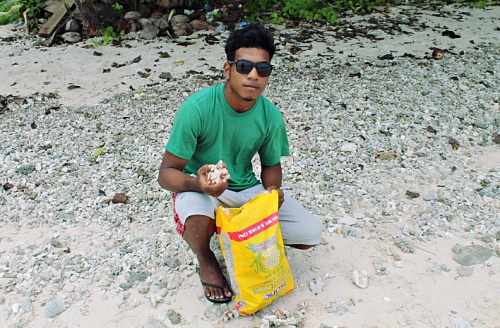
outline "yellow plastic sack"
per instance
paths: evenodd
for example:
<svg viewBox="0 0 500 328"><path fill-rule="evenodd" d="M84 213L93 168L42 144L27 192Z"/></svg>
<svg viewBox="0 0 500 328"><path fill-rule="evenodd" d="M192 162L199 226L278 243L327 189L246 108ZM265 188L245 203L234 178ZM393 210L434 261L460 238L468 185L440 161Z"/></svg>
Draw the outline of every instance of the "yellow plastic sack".
<svg viewBox="0 0 500 328"><path fill-rule="evenodd" d="M274 189L272 192L264 191L239 208L230 208L218 207L216 214L217 231L220 245L225 261L235 299L234 309L242 316L248 316L253 314L274 301L282 295L292 292L295 286L285 253L283 240L278 220L278 192Z"/></svg>

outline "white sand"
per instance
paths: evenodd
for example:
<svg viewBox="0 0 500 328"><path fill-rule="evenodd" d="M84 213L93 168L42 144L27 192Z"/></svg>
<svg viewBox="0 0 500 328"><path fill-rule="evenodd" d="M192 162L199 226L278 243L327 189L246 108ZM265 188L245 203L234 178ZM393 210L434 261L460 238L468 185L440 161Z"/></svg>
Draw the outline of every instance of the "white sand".
<svg viewBox="0 0 500 328"><path fill-rule="evenodd" d="M373 258L386 257L393 246L390 240L344 238L341 234L326 235L327 246L304 252L290 250L289 257L298 290L280 301L280 306L292 310L307 301L306 327L319 327L321 323L333 327L500 327L500 288L499 259L493 256L489 262L474 266L474 274L469 277L458 277L456 270L458 264L453 261L451 249L456 244L471 244L475 241L452 236L419 247L414 254L402 254L404 267L398 268L387 262L388 275L378 276L375 282L366 289L360 289L352 283L351 273L355 269L367 270L373 276ZM182 77L186 70L207 71L212 67L221 69L224 57L222 44L207 46L202 39L189 38L196 43L187 47L179 46L166 39L144 43L131 41L132 48L105 46L87 49L83 45L90 45L93 41L49 48L25 46L3 46L0 55L0 94L24 96L38 92L58 92L62 105L73 106L96 103L101 99L131 88L140 89L143 84L161 82L158 77L161 72L169 72L176 78ZM409 35L386 36L382 41L357 40L346 42L330 41L313 44L313 48L300 54L302 58L328 52L341 59L354 55L369 59L389 53L401 55L407 52L422 58L431 54L430 48L435 47L459 52L482 42L500 44L500 6L485 10L447 7L450 12L471 14L459 19L433 16L431 11L423 13L418 20L431 27ZM188 282L181 285L175 299L166 299L155 307L133 289L129 298L118 308L119 294L103 299L96 289L92 293L92 300L85 303L86 307L74 305L54 319L47 319L39 305L34 304L35 317L31 327L148 327L147 318L153 316L161 320L172 303L183 312L183 327L251 327L261 322L255 318L240 318L225 324L204 317L205 308L193 307L193 300L203 299L201 287L194 274ZM34 227L29 235L21 235L13 230L1 231L15 240L33 240L51 232ZM498 166L498 150L494 158L477 159L474 164L488 170ZM337 301L349 308L346 314L335 316L324 310ZM314 295L309 288L310 280L322 277L325 284L321 293ZM112 63L124 63L140 55L142 59L139 63L112 69ZM440 35L445 28L463 36L457 40ZM19 35L5 27L0 27L0 37ZM152 69L149 79L138 77L137 71L145 72L146 68ZM172 57L155 62L160 51L168 52ZM84 245L79 245L72 252L84 251ZM101 57L93 56L94 50L103 53ZM82 88L69 90L71 83ZM7 310L11 304L5 304L0 307ZM102 73L107 68L111 68L111 73ZM446 266L452 271L438 269Z"/></svg>
<svg viewBox="0 0 500 328"><path fill-rule="evenodd" d="M54 46L49 48L28 46L3 46L0 55L1 79L0 94L25 96L37 92L56 92L61 98L59 103L70 106L76 106L84 104L94 104L103 98L133 88L138 89L144 84L162 82L159 78L160 72L170 72L174 78L181 78L186 71L191 70L208 72L210 68L221 69L225 58L223 44L207 45L203 37L198 38L194 36L178 39L195 43L187 47L177 45L167 38L148 42L129 41L123 42L133 47L93 46L96 40L89 40L71 45ZM391 53L395 56L400 56L406 53L419 57L430 56L433 47L459 52L480 43L500 44L499 19L500 7L494 7L484 10L468 8L454 9L446 6L443 17L436 17L434 12L419 10L418 21L429 27L421 31L408 30L409 34L388 35L376 30L370 32L385 39L377 42L359 38L351 40L338 41L328 37L325 42L313 42L312 50L305 50L299 55L303 58L314 57L319 53L336 55L340 59L352 56L371 58ZM21 33L11 31L5 26L0 28L0 37L15 36ZM125 64L138 56L143 59L138 63L112 69L112 63ZM440 34L449 29L462 37L457 39L452 39ZM139 76L138 71L145 72L145 69L151 69L150 77L146 79ZM168 53L171 57L157 61L160 51ZM366 21L368 16L349 19L349 21ZM80 88L69 90L70 85L80 86ZM99 57L92 55L96 51L103 54ZM103 73L103 69L110 69L110 73ZM390 13L398 11L394 8ZM373 14L378 17L383 14Z"/></svg>

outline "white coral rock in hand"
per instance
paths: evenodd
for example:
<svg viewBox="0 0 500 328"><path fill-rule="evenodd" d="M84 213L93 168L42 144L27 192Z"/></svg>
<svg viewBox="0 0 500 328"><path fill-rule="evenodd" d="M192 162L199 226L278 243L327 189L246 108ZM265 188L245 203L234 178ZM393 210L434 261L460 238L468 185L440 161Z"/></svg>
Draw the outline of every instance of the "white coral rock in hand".
<svg viewBox="0 0 500 328"><path fill-rule="evenodd" d="M208 177L207 179L209 184L215 184L219 182L224 179L229 179L230 177L226 164L221 160L215 165L210 165L210 170L208 173Z"/></svg>

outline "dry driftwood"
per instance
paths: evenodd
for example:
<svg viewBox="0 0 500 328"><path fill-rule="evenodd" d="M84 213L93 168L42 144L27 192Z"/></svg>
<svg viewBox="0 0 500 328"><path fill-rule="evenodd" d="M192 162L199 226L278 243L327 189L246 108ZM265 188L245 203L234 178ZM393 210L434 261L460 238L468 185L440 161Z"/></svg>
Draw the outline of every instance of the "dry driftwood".
<svg viewBox="0 0 500 328"><path fill-rule="evenodd" d="M68 8L71 9L74 5L74 0L62 0L58 1L51 1L46 3L45 10L52 13L51 17L47 21L39 30L38 35L45 38L50 38L53 34L56 29L59 25L61 21L68 12Z"/></svg>

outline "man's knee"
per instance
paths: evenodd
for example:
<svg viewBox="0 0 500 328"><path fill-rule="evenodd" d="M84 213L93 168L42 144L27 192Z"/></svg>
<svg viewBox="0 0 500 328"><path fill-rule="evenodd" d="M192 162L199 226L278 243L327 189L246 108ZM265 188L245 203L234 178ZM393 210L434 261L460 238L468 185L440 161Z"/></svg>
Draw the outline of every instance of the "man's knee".
<svg viewBox="0 0 500 328"><path fill-rule="evenodd" d="M322 235L322 228L321 224L315 217L311 217L311 220L306 220L300 223L296 222L282 227L283 241L288 245L308 245L307 249L320 243Z"/></svg>
<svg viewBox="0 0 500 328"><path fill-rule="evenodd" d="M215 232L215 220L207 216L199 215L192 215L187 218L185 222L185 229L187 230L200 232L200 233L204 231L211 232L211 231Z"/></svg>
<svg viewBox="0 0 500 328"><path fill-rule="evenodd" d="M310 243L305 243L313 246L318 244L321 242L322 234L322 226L320 222L316 218L309 223L311 224L307 224L307 228L303 230L307 233L307 239L311 241Z"/></svg>

